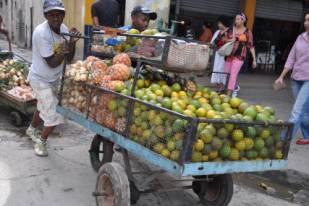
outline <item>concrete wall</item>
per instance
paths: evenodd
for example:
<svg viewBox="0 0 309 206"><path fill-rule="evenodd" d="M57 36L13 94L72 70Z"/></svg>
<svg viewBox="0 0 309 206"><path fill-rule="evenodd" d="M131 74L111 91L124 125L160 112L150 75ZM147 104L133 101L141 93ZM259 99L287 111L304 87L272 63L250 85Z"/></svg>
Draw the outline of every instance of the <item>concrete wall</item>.
<svg viewBox="0 0 309 206"><path fill-rule="evenodd" d="M2 8L0 8L0 13L4 18L4 22L8 31L9 30L12 41L20 46L31 48L31 39L32 33L35 27L43 21L44 21L44 18L42 10L42 0L0 0L0 5L2 5Z"/></svg>
<svg viewBox="0 0 309 206"><path fill-rule="evenodd" d="M45 21L43 13L43 0L0 0L0 13L3 17L5 25L10 34L10 36L13 42L14 43L22 47L31 48L32 40L32 33L36 26ZM70 28L75 27L83 33L84 31L84 26L85 0L63 0L66 8L66 13L65 24ZM81 40L78 44L77 54L77 58L81 58L83 51L83 43Z"/></svg>

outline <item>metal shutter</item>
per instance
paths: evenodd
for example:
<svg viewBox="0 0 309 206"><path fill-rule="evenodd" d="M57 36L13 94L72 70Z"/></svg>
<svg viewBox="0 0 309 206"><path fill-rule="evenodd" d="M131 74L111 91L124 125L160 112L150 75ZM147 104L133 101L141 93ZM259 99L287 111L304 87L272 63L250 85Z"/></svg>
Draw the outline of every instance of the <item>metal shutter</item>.
<svg viewBox="0 0 309 206"><path fill-rule="evenodd" d="M257 0L256 11L256 17L264 18L269 19L284 20L289 21L293 21L297 22L302 21L303 15L303 2L299 0Z"/></svg>
<svg viewBox="0 0 309 206"><path fill-rule="evenodd" d="M197 12L211 14L222 15L233 16L239 12L240 10L240 0L227 0L229 1L223 0L180 0L180 8L181 10Z"/></svg>

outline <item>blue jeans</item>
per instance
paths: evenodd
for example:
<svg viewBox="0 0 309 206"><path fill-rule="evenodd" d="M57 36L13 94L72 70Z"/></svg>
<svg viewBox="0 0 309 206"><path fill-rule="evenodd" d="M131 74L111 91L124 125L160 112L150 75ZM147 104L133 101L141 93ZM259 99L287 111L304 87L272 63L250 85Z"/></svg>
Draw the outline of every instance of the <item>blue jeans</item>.
<svg viewBox="0 0 309 206"><path fill-rule="evenodd" d="M305 139L309 139L309 80L305 81L300 81L292 80L292 90L295 100L295 102L291 113L289 118L289 122L294 123L294 128L292 134L292 138L295 138L297 132L299 128L301 129L303 136Z"/></svg>

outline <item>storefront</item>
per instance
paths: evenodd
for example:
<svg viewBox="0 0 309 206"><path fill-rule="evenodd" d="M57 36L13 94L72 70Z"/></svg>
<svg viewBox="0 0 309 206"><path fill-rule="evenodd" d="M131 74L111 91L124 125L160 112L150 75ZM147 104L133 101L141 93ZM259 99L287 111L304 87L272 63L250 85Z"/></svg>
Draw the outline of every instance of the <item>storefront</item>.
<svg viewBox="0 0 309 206"><path fill-rule="evenodd" d="M193 1L189 0L180 0L176 5L180 8L176 8L176 12L178 10L179 14L175 15L181 20L188 21L189 19L192 23L192 26L195 31L197 37L202 32L202 28L203 22L208 22L214 24L216 20L219 16L228 16L232 18L236 13L240 12L240 7L241 3L240 0L231 0L227 1L223 0L197 0ZM181 29L183 30L184 28L180 28L180 36L182 33ZM215 30L215 24L214 27Z"/></svg>
<svg viewBox="0 0 309 206"><path fill-rule="evenodd" d="M299 33L302 31L302 25L304 6L303 1L299 0L256 0L256 8L254 26L253 30L257 47L258 53L264 53L268 52L267 57L261 55L258 61L263 62L270 64L271 70L275 70L276 69L279 73L282 69L283 65L292 46Z"/></svg>

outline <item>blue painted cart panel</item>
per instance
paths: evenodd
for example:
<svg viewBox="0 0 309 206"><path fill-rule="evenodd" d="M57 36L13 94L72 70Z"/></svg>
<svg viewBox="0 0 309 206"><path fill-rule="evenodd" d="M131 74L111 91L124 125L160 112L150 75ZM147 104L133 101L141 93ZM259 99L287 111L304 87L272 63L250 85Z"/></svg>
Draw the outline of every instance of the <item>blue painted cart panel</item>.
<svg viewBox="0 0 309 206"><path fill-rule="evenodd" d="M145 147L133 141L102 126L87 119L81 115L77 113L71 111L65 108L58 106L57 111L65 117L77 123L95 133L100 135L104 137L108 140L118 145L127 150L136 156L142 159L147 161L152 164L157 166L166 171L176 176L197 176L201 175L224 174L230 173L251 172L255 172L275 170L281 170L287 168L287 161L285 160L254 161L222 162L193 163L188 163L181 165L173 161L167 159Z"/></svg>

